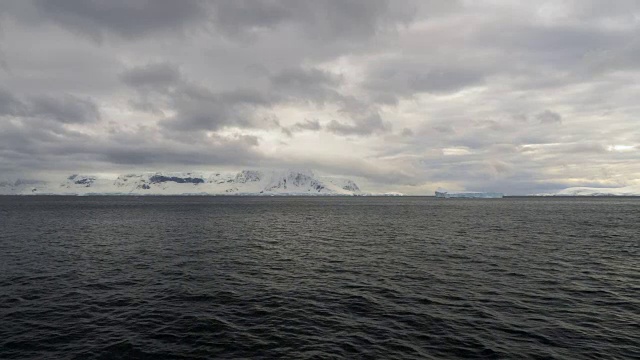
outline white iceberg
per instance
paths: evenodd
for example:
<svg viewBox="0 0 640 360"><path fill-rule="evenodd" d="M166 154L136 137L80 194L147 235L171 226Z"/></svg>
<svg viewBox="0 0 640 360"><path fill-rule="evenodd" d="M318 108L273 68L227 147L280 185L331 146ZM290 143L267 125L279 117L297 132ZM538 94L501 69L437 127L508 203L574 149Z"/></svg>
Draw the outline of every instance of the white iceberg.
<svg viewBox="0 0 640 360"><path fill-rule="evenodd" d="M438 198L503 198L505 194L494 192L461 192L449 191L445 189L439 188L435 192L435 196Z"/></svg>

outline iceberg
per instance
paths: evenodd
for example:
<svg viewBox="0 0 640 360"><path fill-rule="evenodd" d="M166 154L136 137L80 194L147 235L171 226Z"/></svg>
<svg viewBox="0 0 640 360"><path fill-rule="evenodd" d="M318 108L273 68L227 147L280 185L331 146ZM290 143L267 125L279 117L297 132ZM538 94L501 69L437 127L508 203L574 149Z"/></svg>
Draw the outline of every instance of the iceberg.
<svg viewBox="0 0 640 360"><path fill-rule="evenodd" d="M435 196L438 198L503 198L505 194L494 192L454 192L450 191L440 188L435 191Z"/></svg>

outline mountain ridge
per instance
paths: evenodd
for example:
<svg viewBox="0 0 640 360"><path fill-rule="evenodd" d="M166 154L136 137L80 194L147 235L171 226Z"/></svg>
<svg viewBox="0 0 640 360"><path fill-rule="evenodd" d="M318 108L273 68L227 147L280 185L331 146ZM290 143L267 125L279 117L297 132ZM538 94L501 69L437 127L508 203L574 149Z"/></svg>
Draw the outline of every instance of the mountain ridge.
<svg viewBox="0 0 640 360"><path fill-rule="evenodd" d="M14 182L0 182L0 194L5 195L303 195L326 196L351 196L364 194L353 180L339 177L319 176L310 170L243 170L239 172L152 172L121 174L114 179L87 174L72 174L59 183L36 180L18 180Z"/></svg>
<svg viewBox="0 0 640 360"><path fill-rule="evenodd" d="M640 196L640 185L630 185L632 186L614 187L605 188L587 187L573 187L567 188L552 194L545 194L543 195L560 196Z"/></svg>

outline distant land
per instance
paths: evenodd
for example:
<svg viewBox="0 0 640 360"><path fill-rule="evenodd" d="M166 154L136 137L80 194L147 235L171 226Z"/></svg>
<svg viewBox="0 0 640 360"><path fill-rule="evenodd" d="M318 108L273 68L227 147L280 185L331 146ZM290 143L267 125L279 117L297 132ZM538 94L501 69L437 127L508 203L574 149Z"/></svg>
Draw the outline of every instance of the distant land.
<svg viewBox="0 0 640 360"><path fill-rule="evenodd" d="M0 180L0 195L175 195L214 195L313 196L405 196L398 192L365 192L352 180L344 177L320 176L311 170L256 170L252 169L235 172L144 172L110 176L104 175L72 174L62 180L20 179L12 181ZM557 192L534 194L528 196L640 196L640 185L614 188L572 187ZM445 191L452 197L469 197L456 194L476 194L472 197L501 197L503 193L488 193L480 191L472 191L455 192ZM422 196L434 196L434 193L426 193Z"/></svg>
<svg viewBox="0 0 640 360"><path fill-rule="evenodd" d="M558 192L546 194L538 194L541 196L640 196L640 186L630 186L611 188L580 187L572 187L562 190Z"/></svg>
<svg viewBox="0 0 640 360"><path fill-rule="evenodd" d="M363 193L355 182L349 179L337 177L317 176L312 170L287 170L283 171L267 170L244 170L236 173L212 172L156 172L127 174L118 176L114 179L90 175L72 174L61 182L38 180L19 180L12 182L0 182L0 195L294 195L337 196L374 195ZM402 195L400 194L374 194L377 195Z"/></svg>

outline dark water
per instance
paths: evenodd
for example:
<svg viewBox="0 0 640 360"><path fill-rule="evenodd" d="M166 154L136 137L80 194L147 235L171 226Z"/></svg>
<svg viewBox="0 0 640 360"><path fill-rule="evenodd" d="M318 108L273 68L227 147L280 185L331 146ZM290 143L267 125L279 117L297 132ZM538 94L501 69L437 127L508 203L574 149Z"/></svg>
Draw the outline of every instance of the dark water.
<svg viewBox="0 0 640 360"><path fill-rule="evenodd" d="M517 198L498 200L442 200L426 198L62 197L0 197L0 359L132 359L281 358L494 358L619 359L640 357L640 198L606 199Z"/></svg>

